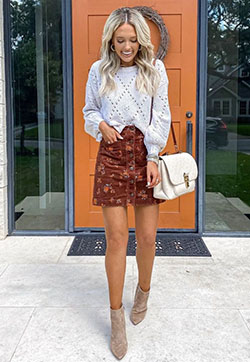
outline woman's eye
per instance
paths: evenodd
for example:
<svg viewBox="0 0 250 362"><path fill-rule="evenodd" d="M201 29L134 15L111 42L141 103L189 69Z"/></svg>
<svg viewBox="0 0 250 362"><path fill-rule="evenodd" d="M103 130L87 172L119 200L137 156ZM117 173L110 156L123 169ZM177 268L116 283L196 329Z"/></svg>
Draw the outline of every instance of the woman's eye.
<svg viewBox="0 0 250 362"><path fill-rule="evenodd" d="M124 42L121 40L117 40L117 42L120 44ZM136 43L138 41L136 40L131 40L132 43Z"/></svg>

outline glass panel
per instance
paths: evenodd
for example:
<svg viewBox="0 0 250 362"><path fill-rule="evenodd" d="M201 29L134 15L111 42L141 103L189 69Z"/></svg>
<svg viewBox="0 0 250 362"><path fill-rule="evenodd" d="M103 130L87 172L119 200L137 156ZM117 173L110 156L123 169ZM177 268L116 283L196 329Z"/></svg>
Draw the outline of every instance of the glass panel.
<svg viewBox="0 0 250 362"><path fill-rule="evenodd" d="M230 107L229 109L230 102L228 101L223 101L223 115L230 115Z"/></svg>
<svg viewBox="0 0 250 362"><path fill-rule="evenodd" d="M247 107L246 109L247 102L245 101L240 101L240 114L242 115L246 115L247 113Z"/></svg>
<svg viewBox="0 0 250 362"><path fill-rule="evenodd" d="M13 92L14 138L15 176L14 180L15 218L15 229L32 229L41 230L64 229L64 129L63 98L62 53L61 0L20 0L10 1L11 11L11 33Z"/></svg>
<svg viewBox="0 0 250 362"><path fill-rule="evenodd" d="M207 105L206 138L206 193L205 216L205 231L250 231L250 115L247 109L250 98L250 46L249 27L250 1L208 0L208 44Z"/></svg>

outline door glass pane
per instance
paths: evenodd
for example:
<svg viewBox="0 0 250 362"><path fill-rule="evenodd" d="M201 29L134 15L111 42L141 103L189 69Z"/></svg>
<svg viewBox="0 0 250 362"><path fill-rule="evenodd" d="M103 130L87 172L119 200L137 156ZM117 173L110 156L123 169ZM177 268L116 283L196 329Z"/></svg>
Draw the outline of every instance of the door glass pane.
<svg viewBox="0 0 250 362"><path fill-rule="evenodd" d="M205 216L205 231L250 231L250 114L248 105L250 98L250 47L249 26L250 2L208 0L208 50L207 99L206 140L206 193Z"/></svg>
<svg viewBox="0 0 250 362"><path fill-rule="evenodd" d="M61 5L61 0L20 0L10 1L11 15L11 53L13 89L14 141L14 189L15 211L15 229L30 229L43 230L64 229L64 130L63 99L62 54Z"/></svg>

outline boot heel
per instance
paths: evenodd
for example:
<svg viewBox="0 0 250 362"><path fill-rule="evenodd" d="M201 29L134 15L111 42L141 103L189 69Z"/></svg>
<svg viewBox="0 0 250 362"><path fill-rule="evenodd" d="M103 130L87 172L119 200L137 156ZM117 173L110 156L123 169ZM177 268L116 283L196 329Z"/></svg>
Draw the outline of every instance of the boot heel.
<svg viewBox="0 0 250 362"><path fill-rule="evenodd" d="M122 359L127 352L128 344L126 334L126 325L124 311L124 307L122 303L121 309L114 310L110 307L111 329L111 340L110 344L111 350L115 357L119 359L119 360Z"/></svg>

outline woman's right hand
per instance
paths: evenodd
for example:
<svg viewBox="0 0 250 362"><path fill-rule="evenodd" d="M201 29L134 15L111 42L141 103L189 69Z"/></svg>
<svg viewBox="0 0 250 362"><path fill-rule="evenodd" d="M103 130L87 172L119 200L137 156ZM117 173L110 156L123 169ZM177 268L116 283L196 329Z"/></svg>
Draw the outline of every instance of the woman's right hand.
<svg viewBox="0 0 250 362"><path fill-rule="evenodd" d="M105 142L112 143L117 141L117 139L123 139L123 138L118 131L114 129L114 127L108 125L105 121L101 121L99 124L99 129L102 134L103 138Z"/></svg>

